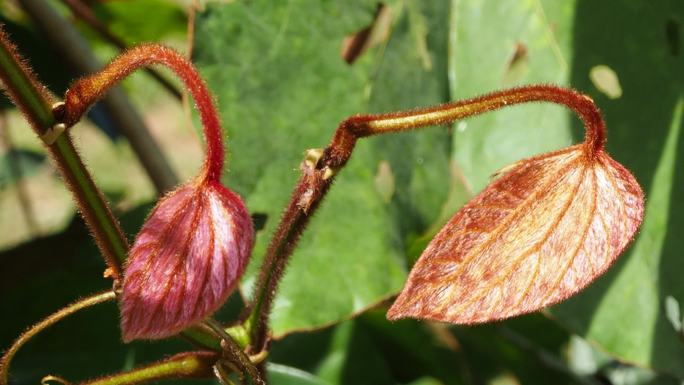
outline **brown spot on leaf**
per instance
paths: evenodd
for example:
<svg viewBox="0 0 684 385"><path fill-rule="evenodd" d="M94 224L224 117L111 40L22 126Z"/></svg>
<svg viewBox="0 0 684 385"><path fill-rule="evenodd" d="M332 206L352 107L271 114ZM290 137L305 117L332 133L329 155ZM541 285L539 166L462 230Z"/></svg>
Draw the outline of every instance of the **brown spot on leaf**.
<svg viewBox="0 0 684 385"><path fill-rule="evenodd" d="M364 53L370 48L387 40L389 36L392 17L390 8L383 3L379 3L375 14L373 20L370 25L351 35L346 36L343 41L340 55L348 64L352 64Z"/></svg>
<svg viewBox="0 0 684 385"><path fill-rule="evenodd" d="M527 46L521 42L516 42L515 49L513 55L509 61L508 68L510 70L522 61L526 59L528 54Z"/></svg>
<svg viewBox="0 0 684 385"><path fill-rule="evenodd" d="M513 53L510 57L503 78L503 84L514 84L519 83L524 76L528 69L528 50L526 45L521 42L517 42L514 47Z"/></svg>

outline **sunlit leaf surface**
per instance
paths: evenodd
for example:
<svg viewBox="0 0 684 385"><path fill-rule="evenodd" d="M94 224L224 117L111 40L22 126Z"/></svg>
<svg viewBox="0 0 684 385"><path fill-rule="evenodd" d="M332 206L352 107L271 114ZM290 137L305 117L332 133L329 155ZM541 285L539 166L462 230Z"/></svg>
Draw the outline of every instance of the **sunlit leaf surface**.
<svg viewBox="0 0 684 385"><path fill-rule="evenodd" d="M480 323L531 312L560 301L581 290L607 269L632 239L643 217L643 193L632 175L601 150L592 158L588 157L583 144L518 162L515 167L493 183L456 214L429 245L413 269L406 286L388 314L389 318L416 317L459 323Z"/></svg>

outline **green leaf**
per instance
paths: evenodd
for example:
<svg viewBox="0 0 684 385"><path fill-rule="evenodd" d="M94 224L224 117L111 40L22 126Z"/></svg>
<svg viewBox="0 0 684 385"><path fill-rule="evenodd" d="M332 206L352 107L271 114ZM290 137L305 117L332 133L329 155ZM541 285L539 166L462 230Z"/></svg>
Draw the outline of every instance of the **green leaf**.
<svg viewBox="0 0 684 385"><path fill-rule="evenodd" d="M115 35L132 44L160 40L172 35L180 35L185 32L187 24L187 17L181 7L174 2L159 0L138 0L134 2L125 1L96 2L93 7L96 14L101 21L106 24Z"/></svg>
<svg viewBox="0 0 684 385"><path fill-rule="evenodd" d="M425 376L437 379L445 384L469 384L468 380L470 367L458 341L445 326L429 323L420 323L410 320L404 320L390 323L385 317L386 308L378 308L365 314L358 320L367 330L370 337L381 351L395 378L404 382L415 381Z"/></svg>
<svg viewBox="0 0 684 385"><path fill-rule="evenodd" d="M258 234L255 255L246 277L247 293L253 287L256 270L282 210L298 177L297 167L306 148L326 146L339 122L348 116L366 111L387 111L446 101L446 19L436 17L447 2L436 2L428 7L419 2L404 7L404 2L390 3L392 32L388 40L369 50L350 66L339 56L343 39L369 25L376 11L376 3L372 1L348 3L304 1L274 4L265 0L225 4L210 3L196 18L194 60L216 93L223 120L229 132L230 159L228 184L246 197L250 212L267 215L266 228ZM413 238L423 233L437 218L449 192L449 135L445 130L434 129L428 132L373 138L360 142L349 164L340 174L329 195L309 226L292 258L275 302L271 325L276 336L295 330L316 328L350 317L398 291L406 276L407 251ZM392 189L378 188L376 182L382 166L395 184Z"/></svg>
<svg viewBox="0 0 684 385"><path fill-rule="evenodd" d="M442 383L436 379L427 377L424 377L417 380L413 381L406 385L442 385Z"/></svg>
<svg viewBox="0 0 684 385"><path fill-rule="evenodd" d="M18 167L21 173L21 177L26 178L36 173L45 162L45 155L41 153L29 150L21 149L13 149L11 152L7 151L0 155L0 191L16 181L14 173L12 170L12 163L15 163L14 167Z"/></svg>
<svg viewBox="0 0 684 385"><path fill-rule="evenodd" d="M268 369L269 383L275 385L330 385L330 384L302 370L292 367L276 364L269 364Z"/></svg>
<svg viewBox="0 0 684 385"><path fill-rule="evenodd" d="M596 378L602 378L614 385L640 385L644 384L653 385L681 385L681 381L669 376L655 373L650 369L631 365L619 362L592 344L574 335L566 348L568 364L575 373L582 376L592 376Z"/></svg>
<svg viewBox="0 0 684 385"><path fill-rule="evenodd" d="M593 384L570 370L562 358L565 352L565 347L570 335L552 321L538 314L531 314L502 322L472 327L453 327L449 328L458 340L467 359L472 382L492 384L548 384L551 377L554 384Z"/></svg>
<svg viewBox="0 0 684 385"><path fill-rule="evenodd" d="M339 385L350 383L364 385L384 384L393 382L390 369L381 351L377 347L367 329L355 321L348 321L339 325L334 331L328 351L316 371L317 375L332 384Z"/></svg>
<svg viewBox="0 0 684 385"><path fill-rule="evenodd" d="M407 321L390 324L383 315L386 309L380 308L372 310L353 320L345 321L332 328L305 333L294 333L275 343L269 357L273 362L299 368L311 373L333 385L352 384L370 384L374 385L408 383L424 377L434 378L444 384L461 384L464 368L461 355L437 340L437 335L423 324Z"/></svg>

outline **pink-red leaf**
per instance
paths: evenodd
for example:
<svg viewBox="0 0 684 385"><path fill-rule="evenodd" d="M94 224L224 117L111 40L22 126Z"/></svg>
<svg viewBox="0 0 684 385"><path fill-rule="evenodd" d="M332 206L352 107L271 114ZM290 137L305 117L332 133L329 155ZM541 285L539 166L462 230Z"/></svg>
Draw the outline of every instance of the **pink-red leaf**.
<svg viewBox="0 0 684 385"><path fill-rule="evenodd" d="M589 155L586 145L576 145L560 151L520 161L460 210L431 242L416 263L402 292L387 314L390 319L412 317L464 324L487 322L534 311L567 298L585 287L605 271L632 240L643 218L643 193L633 176L601 149Z"/></svg>
<svg viewBox="0 0 684 385"><path fill-rule="evenodd" d="M139 233L131 250L125 272L121 306L121 324L124 340L163 338L173 335L210 315L223 304L244 271L253 245L253 230L251 220L243 203L239 197L218 183L204 180L199 183L181 187L168 195L158 203Z"/></svg>

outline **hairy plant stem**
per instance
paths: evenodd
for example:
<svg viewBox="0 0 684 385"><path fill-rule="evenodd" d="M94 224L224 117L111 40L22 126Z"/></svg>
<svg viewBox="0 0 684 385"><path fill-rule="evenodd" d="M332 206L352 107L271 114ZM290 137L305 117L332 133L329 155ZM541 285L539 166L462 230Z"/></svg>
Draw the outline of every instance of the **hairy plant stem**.
<svg viewBox="0 0 684 385"><path fill-rule="evenodd" d="M265 383L260 373L243 350L218 322L212 319L209 319L204 322L208 326L222 338L222 342L221 345L226 359L237 366L251 378L253 383L260 385L264 385Z"/></svg>
<svg viewBox="0 0 684 385"><path fill-rule="evenodd" d="M113 291L93 295L82 299L61 309L30 328L19 337L6 352L0 361L0 385L8 385L8 380L9 368L12 360L15 355L24 344L39 333L67 317L83 309L102 303L113 300L117 297Z"/></svg>
<svg viewBox="0 0 684 385"><path fill-rule="evenodd" d="M121 277L121 265L125 259L128 248L128 243L119 225L105 201L102 194L96 187L88 171L82 162L68 134L61 134L53 144L46 147L56 163L61 174L74 196L84 220L92 232L109 268L109 274L115 281ZM45 89L35 78L4 31L0 29L0 76L12 101L18 106L38 136L40 136L57 124L52 112L52 101Z"/></svg>
<svg viewBox="0 0 684 385"><path fill-rule="evenodd" d="M201 78L191 63L179 53L170 48L154 44L143 44L129 49L117 57L100 71L75 81L66 92L62 121L68 128L76 123L88 109L110 89L135 70L145 66L156 64L164 65L173 71L183 82L194 99L201 119L206 142L206 158L199 178L208 181L219 182L223 167L224 153L221 125L209 91Z"/></svg>
<svg viewBox="0 0 684 385"><path fill-rule="evenodd" d="M495 92L476 98L415 110L383 114L353 116L342 122L336 130L331 142L326 149L312 157L308 156L301 165L302 175L294 189L291 199L274 234L261 267L249 314L245 322L250 331L252 351L257 352L267 348L269 315L277 289L292 251L306 226L330 187L337 173L348 161L359 138L381 134L406 131L417 128L451 123L459 119L477 115L511 105L532 102L550 102L566 106L579 116L585 126L584 155L592 159L605 143L605 125L598 109L590 98L573 90L549 85L532 85Z"/></svg>
<svg viewBox="0 0 684 385"><path fill-rule="evenodd" d="M113 33L106 24L100 21L95 13L88 4L81 0L61 0L71 10L72 14L82 21L99 34L104 39L121 50L126 50L128 46L125 41ZM183 96L181 92L177 89L175 85L167 79L160 73L153 68L146 68L145 71L151 76L175 98L182 101Z"/></svg>
<svg viewBox="0 0 684 385"><path fill-rule="evenodd" d="M213 366L218 358L218 355L214 352L201 351L197 352L188 352L175 355L169 358L146 366L123 372L80 383L78 385L118 385L141 384L165 379L188 378L211 378L213 375Z"/></svg>
<svg viewBox="0 0 684 385"><path fill-rule="evenodd" d="M163 195L178 184L178 180L171 167L146 125L142 117L121 89L115 89L103 100L101 106L118 131L127 139L140 163L154 185L159 195ZM23 8L42 32L45 39L53 48L53 52L77 74L87 74L96 72L102 68L89 46L88 42L81 36L72 23L68 22L54 7L48 0L18 0L19 5Z"/></svg>

